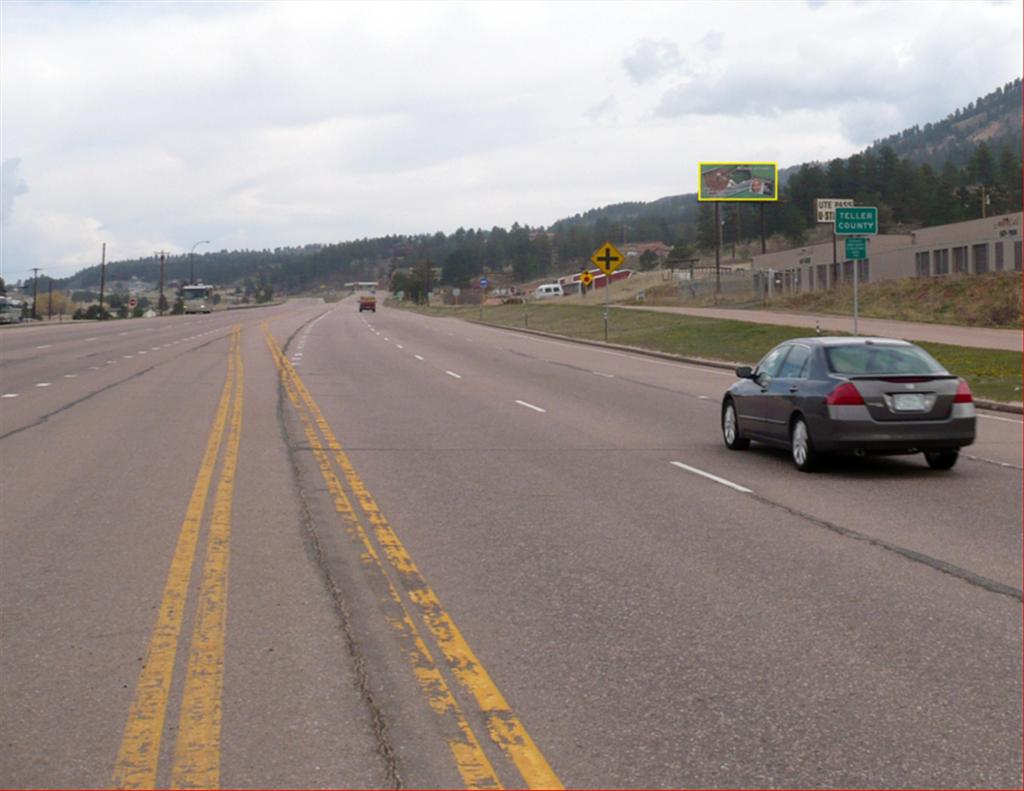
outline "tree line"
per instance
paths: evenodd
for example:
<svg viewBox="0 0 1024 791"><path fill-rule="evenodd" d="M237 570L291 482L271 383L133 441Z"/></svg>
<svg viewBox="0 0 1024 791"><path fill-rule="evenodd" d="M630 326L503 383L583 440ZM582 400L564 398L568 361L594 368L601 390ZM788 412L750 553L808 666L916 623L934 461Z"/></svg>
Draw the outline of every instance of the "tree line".
<svg viewBox="0 0 1024 791"><path fill-rule="evenodd" d="M422 284L467 287L485 273L502 273L519 283L584 267L593 251L605 242L660 241L672 247L671 259L684 259L715 247L714 207L691 194L668 197L648 203L622 203L562 219L548 227L514 224L509 228L459 229L450 234L395 235L330 244L258 250L208 252L191 259L186 255L168 257L164 265L166 282L186 282L193 267L198 281L220 286L243 284L245 298L269 299L272 293L294 293L325 287L336 288L349 281L377 280L420 268ZM778 201L764 204L732 203L721 206L723 244L756 243L761 233L782 235L793 244L803 244L816 221L815 198L851 198L859 205L878 206L881 234L981 217L983 199L987 215L1016 211L1022 206L1020 152L1007 140L996 148L983 141L972 147L961 166L949 158L938 168L900 156L889 144L825 163L806 163L790 174ZM107 282L137 278L156 283L160 264L154 257L111 263L107 269ZM57 289L98 289L100 275L98 264L54 284ZM995 101L1005 102L1008 91L999 91L997 97L979 100L978 106L989 108ZM647 255L642 264L653 265L657 260ZM49 278L40 277L41 289Z"/></svg>

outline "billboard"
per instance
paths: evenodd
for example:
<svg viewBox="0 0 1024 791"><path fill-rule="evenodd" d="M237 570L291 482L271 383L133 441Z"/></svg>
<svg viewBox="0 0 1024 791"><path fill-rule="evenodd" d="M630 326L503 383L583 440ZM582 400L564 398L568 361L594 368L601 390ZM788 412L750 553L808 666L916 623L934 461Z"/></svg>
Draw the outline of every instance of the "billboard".
<svg viewBox="0 0 1024 791"><path fill-rule="evenodd" d="M701 162L699 166L698 199L702 201L778 201L777 162Z"/></svg>

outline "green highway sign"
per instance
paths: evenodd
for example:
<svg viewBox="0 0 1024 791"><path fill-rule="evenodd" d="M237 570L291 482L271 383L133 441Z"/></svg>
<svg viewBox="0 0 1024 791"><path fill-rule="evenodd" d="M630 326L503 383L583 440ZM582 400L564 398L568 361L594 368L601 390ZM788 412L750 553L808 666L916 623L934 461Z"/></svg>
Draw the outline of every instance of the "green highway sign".
<svg viewBox="0 0 1024 791"><path fill-rule="evenodd" d="M878 212L876 207L835 207L835 234L840 235L878 235Z"/></svg>
<svg viewBox="0 0 1024 791"><path fill-rule="evenodd" d="M859 237L850 237L845 240L845 258L848 260L862 260L867 258L867 239Z"/></svg>

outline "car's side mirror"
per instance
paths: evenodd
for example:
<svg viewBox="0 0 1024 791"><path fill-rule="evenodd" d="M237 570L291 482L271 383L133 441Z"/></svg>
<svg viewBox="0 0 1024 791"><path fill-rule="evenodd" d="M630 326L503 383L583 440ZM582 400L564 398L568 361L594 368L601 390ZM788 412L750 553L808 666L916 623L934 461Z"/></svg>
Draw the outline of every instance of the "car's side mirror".
<svg viewBox="0 0 1024 791"><path fill-rule="evenodd" d="M740 366L735 369L736 376L743 379L748 379L753 378L752 368L748 366Z"/></svg>

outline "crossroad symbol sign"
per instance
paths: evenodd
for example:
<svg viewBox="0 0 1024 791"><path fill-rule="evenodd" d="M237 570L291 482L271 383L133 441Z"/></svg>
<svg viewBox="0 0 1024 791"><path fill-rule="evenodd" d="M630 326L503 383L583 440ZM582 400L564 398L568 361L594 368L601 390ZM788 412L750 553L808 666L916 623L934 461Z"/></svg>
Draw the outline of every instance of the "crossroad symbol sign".
<svg viewBox="0 0 1024 791"><path fill-rule="evenodd" d="M593 278L592 274L588 271L581 273L580 279L580 283L584 286L589 287L593 282Z"/></svg>
<svg viewBox="0 0 1024 791"><path fill-rule="evenodd" d="M610 243L606 243L591 256L592 263L600 269L607 275L611 275L625 260L622 254Z"/></svg>

